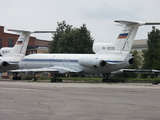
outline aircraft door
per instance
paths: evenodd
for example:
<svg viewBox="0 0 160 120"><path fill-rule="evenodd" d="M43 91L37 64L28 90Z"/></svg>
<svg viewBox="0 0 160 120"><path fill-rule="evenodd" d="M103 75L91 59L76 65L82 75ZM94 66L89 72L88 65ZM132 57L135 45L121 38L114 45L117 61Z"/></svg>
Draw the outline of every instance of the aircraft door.
<svg viewBox="0 0 160 120"><path fill-rule="evenodd" d="M55 57L56 56L52 56L49 61L51 67L52 66L54 65Z"/></svg>
<svg viewBox="0 0 160 120"><path fill-rule="evenodd" d="M19 67L22 68L27 68L27 65L28 59L26 59L24 60L19 62Z"/></svg>
<svg viewBox="0 0 160 120"><path fill-rule="evenodd" d="M66 58L63 59L63 64L64 66L68 65L69 61L69 57L68 59Z"/></svg>

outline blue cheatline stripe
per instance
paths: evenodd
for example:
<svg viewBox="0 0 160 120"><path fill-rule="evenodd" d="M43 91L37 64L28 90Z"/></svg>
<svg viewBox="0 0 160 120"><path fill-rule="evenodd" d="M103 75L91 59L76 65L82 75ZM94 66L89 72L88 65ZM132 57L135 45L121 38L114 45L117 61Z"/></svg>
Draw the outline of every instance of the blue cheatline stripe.
<svg viewBox="0 0 160 120"><path fill-rule="evenodd" d="M122 33L124 34L120 34L119 36L128 36L128 33Z"/></svg>
<svg viewBox="0 0 160 120"><path fill-rule="evenodd" d="M8 61L6 62L11 63L14 64L12 63L17 64L20 62L16 61Z"/></svg>
<svg viewBox="0 0 160 120"><path fill-rule="evenodd" d="M124 62L122 61L105 61L107 62L111 62L115 63Z"/></svg>
<svg viewBox="0 0 160 120"><path fill-rule="evenodd" d="M74 63L78 63L78 60L73 60L75 59L71 60L57 59L23 59L20 61L27 62L67 62ZM111 62L115 63L124 62L122 61L110 61L106 60L106 62Z"/></svg>

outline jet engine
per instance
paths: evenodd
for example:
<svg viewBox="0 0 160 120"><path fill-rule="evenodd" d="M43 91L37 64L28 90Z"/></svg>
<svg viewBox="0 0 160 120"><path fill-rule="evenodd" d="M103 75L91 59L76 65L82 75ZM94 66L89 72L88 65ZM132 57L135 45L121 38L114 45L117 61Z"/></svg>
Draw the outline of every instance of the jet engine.
<svg viewBox="0 0 160 120"><path fill-rule="evenodd" d="M106 61L105 61L102 59L101 59L94 57L84 57L79 59L79 64L85 67L93 67L91 68L95 67L93 68L104 67L106 65Z"/></svg>
<svg viewBox="0 0 160 120"><path fill-rule="evenodd" d="M134 63L134 58L130 58L129 60L129 64L133 65Z"/></svg>
<svg viewBox="0 0 160 120"><path fill-rule="evenodd" d="M134 64L134 55L132 54L128 54L125 60L127 63L127 64L132 65Z"/></svg>
<svg viewBox="0 0 160 120"><path fill-rule="evenodd" d="M2 67L6 67L9 63L5 61L0 61L0 66Z"/></svg>

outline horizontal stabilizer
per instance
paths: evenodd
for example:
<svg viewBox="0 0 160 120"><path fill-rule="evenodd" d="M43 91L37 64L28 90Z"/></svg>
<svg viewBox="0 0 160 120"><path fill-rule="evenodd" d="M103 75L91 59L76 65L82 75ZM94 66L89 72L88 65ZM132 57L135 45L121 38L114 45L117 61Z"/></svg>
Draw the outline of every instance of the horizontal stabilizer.
<svg viewBox="0 0 160 120"><path fill-rule="evenodd" d="M22 33L56 33L56 31L32 31L20 30L10 29L6 29L9 31L17 32Z"/></svg>
<svg viewBox="0 0 160 120"><path fill-rule="evenodd" d="M141 26L142 25L160 25L160 23L158 22L148 22L144 23L146 22L134 21L130 21L120 20L116 20L114 21L123 25L130 26L137 25Z"/></svg>
<svg viewBox="0 0 160 120"><path fill-rule="evenodd" d="M147 23L146 21L145 25L160 25L160 23L156 22L155 23L153 22L150 23L150 22Z"/></svg>

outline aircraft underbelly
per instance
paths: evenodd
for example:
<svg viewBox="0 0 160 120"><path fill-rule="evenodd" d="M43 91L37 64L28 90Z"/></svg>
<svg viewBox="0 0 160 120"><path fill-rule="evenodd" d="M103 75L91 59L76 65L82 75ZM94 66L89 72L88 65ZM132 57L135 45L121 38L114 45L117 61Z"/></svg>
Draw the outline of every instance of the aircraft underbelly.
<svg viewBox="0 0 160 120"><path fill-rule="evenodd" d="M0 73L7 72L5 71L17 69L19 68L18 65L9 65L5 67L0 67Z"/></svg>

